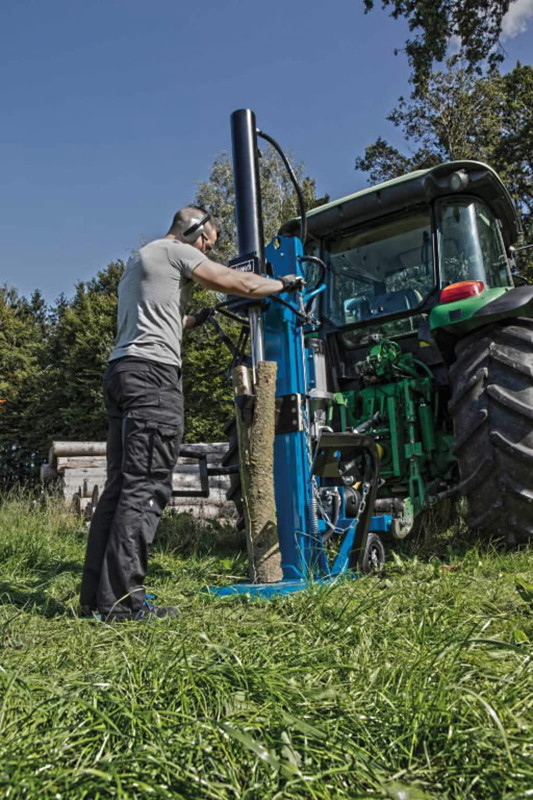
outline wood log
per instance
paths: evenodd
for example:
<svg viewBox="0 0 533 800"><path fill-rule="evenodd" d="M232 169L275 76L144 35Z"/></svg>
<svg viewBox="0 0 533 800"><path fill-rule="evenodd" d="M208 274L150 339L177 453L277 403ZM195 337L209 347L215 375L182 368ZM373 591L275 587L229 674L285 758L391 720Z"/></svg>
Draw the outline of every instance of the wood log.
<svg viewBox="0 0 533 800"><path fill-rule="evenodd" d="M195 476L190 476L174 475L172 485L173 491L184 490L193 490L200 491L201 487L199 479ZM223 492L228 490L231 484L226 478L210 478L209 483L210 494L217 491Z"/></svg>
<svg viewBox="0 0 533 800"><path fill-rule="evenodd" d="M103 491L107 477L105 446L105 442L54 442L50 451L51 464L43 465L42 476L60 477L63 497L68 502L73 504L77 512L90 518ZM230 477L223 475L209 477L210 494L209 498L172 498L169 504L177 512L185 511L200 519L211 519L220 517L231 519L235 516L234 505L226 500L226 492L230 485ZM179 459L173 474L173 488L177 490L193 490L200 489L200 476L198 461L188 457ZM184 446L196 454L205 454L209 465L218 466L227 450L227 442L218 443L197 443Z"/></svg>
<svg viewBox="0 0 533 800"><path fill-rule="evenodd" d="M271 583L282 579L281 558L279 547L273 479L275 423L275 395L277 366L275 362L260 362L257 366L257 382L255 387L253 415L242 413L241 409L246 407L246 400L251 394L251 381L248 369L242 366L235 368L233 374L235 392L240 471L249 563L249 575L252 582Z"/></svg>
<svg viewBox="0 0 533 800"><path fill-rule="evenodd" d="M208 498L200 497L194 497L172 496L171 499L173 505L179 504L200 506L203 504L216 504L220 506L224 505L227 503L231 504L226 498L225 493L221 491L222 492L212 493Z"/></svg>
<svg viewBox="0 0 533 800"><path fill-rule="evenodd" d="M105 481L107 473L106 473L105 469L85 469L82 468L78 469L67 469L61 474L62 479L68 483L77 480L83 482L86 477L98 484L101 480Z"/></svg>
<svg viewBox="0 0 533 800"><path fill-rule="evenodd" d="M58 441L54 441L49 451L48 463L54 467L57 459L64 458L68 459L73 458L106 457L106 443L85 441L80 442ZM217 442L213 443L201 443L183 444L183 447L195 453L207 455L209 463L218 464L223 457L226 451L228 446L226 442ZM188 458L180 458L179 461L194 463Z"/></svg>
<svg viewBox="0 0 533 800"><path fill-rule="evenodd" d="M84 482L88 480L91 487L91 492L94 485L98 485L103 489L106 481L106 477L104 474L89 476L77 472L73 474L68 471L62 475L61 486L65 498L70 498L73 494L78 493L82 496L84 496Z"/></svg>
<svg viewBox="0 0 533 800"><path fill-rule="evenodd" d="M106 458L99 456L74 456L70 457L58 457L56 460L56 469L58 472L62 472L66 469L76 469L80 467L93 469L96 468L106 470Z"/></svg>
<svg viewBox="0 0 533 800"><path fill-rule="evenodd" d="M56 458L66 456L105 456L106 452L106 442L91 442L87 441L77 442L54 441L50 449L48 460L50 464L54 464Z"/></svg>
<svg viewBox="0 0 533 800"><path fill-rule="evenodd" d="M231 521L235 518L235 509L233 503L226 507L222 507L216 504L193 505L191 504L185 505L181 504L177 504L171 501L168 506L172 511L173 514L188 513L196 519L218 519L222 518Z"/></svg>

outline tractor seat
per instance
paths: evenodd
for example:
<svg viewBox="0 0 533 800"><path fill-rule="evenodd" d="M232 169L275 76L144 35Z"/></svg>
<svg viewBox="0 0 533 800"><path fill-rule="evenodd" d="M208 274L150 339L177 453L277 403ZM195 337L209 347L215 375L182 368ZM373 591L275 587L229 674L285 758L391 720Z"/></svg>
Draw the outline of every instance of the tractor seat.
<svg viewBox="0 0 533 800"><path fill-rule="evenodd" d="M422 301L422 296L417 290L409 289L408 290L392 292L386 294L378 295L371 299L371 316L377 315L391 314L416 308Z"/></svg>

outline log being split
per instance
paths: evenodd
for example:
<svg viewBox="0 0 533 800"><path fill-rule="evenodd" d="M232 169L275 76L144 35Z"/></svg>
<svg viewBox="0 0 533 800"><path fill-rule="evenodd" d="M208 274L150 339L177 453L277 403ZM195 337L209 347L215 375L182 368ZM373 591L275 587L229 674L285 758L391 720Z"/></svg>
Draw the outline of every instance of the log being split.
<svg viewBox="0 0 533 800"><path fill-rule="evenodd" d="M235 368L233 374L235 397L241 485L245 518L250 580L254 582L269 583L282 579L281 558L279 548L273 478L275 422L275 395L277 366L275 362L260 362L257 367L257 381L253 394L249 370L243 366Z"/></svg>

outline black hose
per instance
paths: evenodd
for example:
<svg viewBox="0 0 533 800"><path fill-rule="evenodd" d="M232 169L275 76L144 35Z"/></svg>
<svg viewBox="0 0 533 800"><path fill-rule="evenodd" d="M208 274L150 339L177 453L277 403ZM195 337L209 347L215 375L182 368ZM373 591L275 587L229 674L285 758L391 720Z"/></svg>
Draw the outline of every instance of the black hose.
<svg viewBox="0 0 533 800"><path fill-rule="evenodd" d="M234 296L229 299L225 301L222 301L213 306L213 310L216 312L222 311L222 309L228 309L236 316L235 312L242 308L247 311L250 300L244 297L238 297ZM247 320L243 320L243 324L247 324Z"/></svg>
<svg viewBox="0 0 533 800"><path fill-rule="evenodd" d="M327 266L323 260L318 257L309 255L304 255L299 257L299 262L306 262L306 261L318 264L321 269L320 277L311 291L313 291L318 288L320 284L325 282L327 271ZM306 314L310 314L311 308L316 297L312 297L306 302L305 309Z"/></svg>
<svg viewBox="0 0 533 800"><path fill-rule="evenodd" d="M300 212L300 238L303 246L305 246L305 242L307 235L307 223L305 203L302 191L292 167L279 144L270 136L257 128L256 134L271 144L280 156L286 168L297 195Z"/></svg>
<svg viewBox="0 0 533 800"><path fill-rule="evenodd" d="M307 261L315 263L320 266L322 271L321 275L314 288L318 288L319 285L324 282L326 277L327 271L327 266L324 261L320 258L315 256L307 255L303 255L298 258L299 261L303 262Z"/></svg>
<svg viewBox="0 0 533 800"><path fill-rule="evenodd" d="M226 309L222 308L217 308L217 312L230 319L233 321L237 322L243 326L249 327L249 320L244 317L241 317L236 314L234 314Z"/></svg>

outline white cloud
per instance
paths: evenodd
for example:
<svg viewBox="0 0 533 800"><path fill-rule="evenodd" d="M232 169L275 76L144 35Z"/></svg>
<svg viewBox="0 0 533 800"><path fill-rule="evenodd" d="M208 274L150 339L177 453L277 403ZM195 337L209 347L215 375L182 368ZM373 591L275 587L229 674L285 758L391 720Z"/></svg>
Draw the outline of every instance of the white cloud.
<svg viewBox="0 0 533 800"><path fill-rule="evenodd" d="M529 21L533 18L533 0L515 0L510 6L508 11L505 15L502 22L502 40L513 38L518 35L524 33L527 29Z"/></svg>

